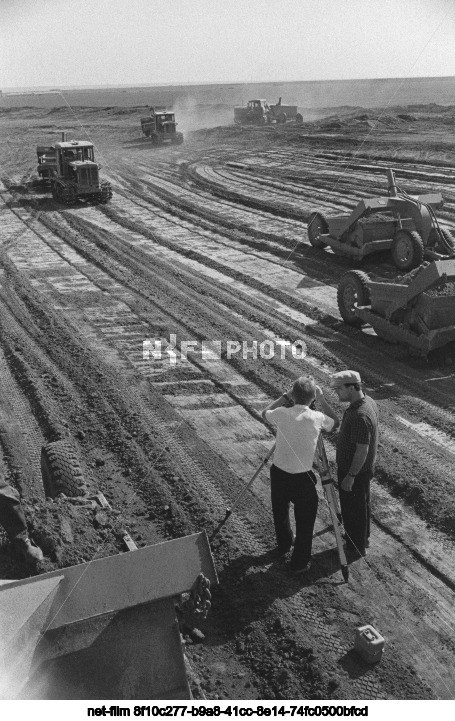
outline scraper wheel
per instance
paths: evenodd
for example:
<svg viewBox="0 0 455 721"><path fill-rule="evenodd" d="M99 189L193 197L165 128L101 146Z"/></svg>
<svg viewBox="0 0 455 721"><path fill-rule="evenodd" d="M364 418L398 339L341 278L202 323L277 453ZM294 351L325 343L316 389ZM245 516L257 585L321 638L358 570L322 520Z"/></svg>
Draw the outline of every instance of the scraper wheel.
<svg viewBox="0 0 455 721"><path fill-rule="evenodd" d="M307 228L308 238L312 246L318 248L324 248L328 245L320 238L320 236L328 233L328 224L326 218L320 213L314 212L309 215Z"/></svg>
<svg viewBox="0 0 455 721"><path fill-rule="evenodd" d="M370 294L368 285L369 279L368 275L362 271L352 270L343 275L338 286L337 293L337 301L340 314L345 322L353 326L360 327L363 323L362 319L357 316L356 309L359 306L369 305L370 301Z"/></svg>
<svg viewBox="0 0 455 721"><path fill-rule="evenodd" d="M450 231L446 229L441 228L439 232L439 240L438 245L440 249L443 254L453 254L455 251L455 241Z"/></svg>
<svg viewBox="0 0 455 721"><path fill-rule="evenodd" d="M392 243L391 250L392 257L396 267L403 271L408 271L419 266L423 262L424 256L424 248L422 239L418 232L405 229L401 229L397 231Z"/></svg>

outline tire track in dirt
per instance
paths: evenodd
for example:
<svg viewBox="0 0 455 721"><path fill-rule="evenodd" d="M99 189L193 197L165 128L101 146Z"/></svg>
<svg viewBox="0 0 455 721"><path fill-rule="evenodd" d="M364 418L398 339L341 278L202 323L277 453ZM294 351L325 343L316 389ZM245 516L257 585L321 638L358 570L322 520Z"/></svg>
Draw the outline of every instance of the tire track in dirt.
<svg viewBox="0 0 455 721"><path fill-rule="evenodd" d="M392 573L391 578L392 581L392 578L395 583L395 578ZM446 693L447 692L446 690L445 692L443 688L442 693ZM439 665L437 662L436 665L437 669L439 666ZM439 687L437 683L435 687L437 687L439 689ZM445 616L442 612L441 615L442 616L446 617ZM429 671L425 672L428 673L428 672Z"/></svg>
<svg viewBox="0 0 455 721"><path fill-rule="evenodd" d="M186 256L191 258L195 257L203 263L207 263L208 257L211 266L234 277L240 275L238 268L242 268L241 278L248 284L254 283L260 287L269 295L274 291L286 300L290 305L295 307L294 298L303 298L307 300L302 309L309 310L314 307L313 301L320 303L321 297L317 297L312 275L308 277L308 284L310 288L307 292L300 290L292 295L282 289L290 285L297 286L298 282L303 280L301 274L284 265L281 274L277 276L277 272L269 270L267 264L268 259L255 258L251 267L241 259L242 248L240 244L237 254L232 255L230 247L226 253L229 263L220 263L224 258L211 244L200 241L198 245L187 240L180 234L172 237L179 241L179 253L183 250ZM158 236L155 232L148 221L149 207L139 204L142 209L138 211L127 207L124 213L136 219L130 227L142 232L152 229L152 239L170 248L175 248L175 243L164 240L166 235L162 230L163 226L159 225ZM324 290L325 304L322 308L333 317L337 316L335 288ZM443 383L443 373L439 373L441 384L441 401L451 389L450 377L447 383ZM264 269L262 275L267 282L262 284L258 280L259 270L262 264L262 260ZM114 214L113 221L122 223L122 217ZM353 334L366 340L365 336L354 331ZM274 276L278 278L278 282L271 283L271 280ZM422 379L426 376L417 370L416 375L421 375ZM386 343L382 346L387 349L391 346ZM171 229L175 226L171 218ZM181 262L185 262L185 258L181 258ZM447 397L454 397L453 393ZM324 278L326 285L328 279ZM294 283L290 282L294 277ZM385 385L387 379L383 379ZM237 275L234 274L237 268ZM335 279L331 282L335 283Z"/></svg>
<svg viewBox="0 0 455 721"><path fill-rule="evenodd" d="M331 648L333 652L347 651L347 647L340 643L334 641L332 630L325 630L323 621L319 619L316 611L312 611L311 618L320 634L322 628L325 632L321 634L324 641L324 646ZM384 697L384 692L381 692L376 681L369 676L368 680L360 679L353 684L354 691L362 697ZM61 283L59 275L53 272L52 277L56 285ZM263 550L253 547L247 545L247 550L251 553L252 551ZM307 606L303 603L297 605L297 609L301 610ZM210 496L213 503L213 490L210 488ZM156 419L153 419L153 413L152 416L153 428L156 424ZM59 289L60 293L65 291L60 284ZM167 435L164 440L170 443ZM81 284L79 284L79 292L81 292ZM185 462L187 462L186 454L184 456ZM57 264L61 264L60 258ZM241 531L245 529L235 529ZM309 616L308 611L305 616ZM48 270L49 268L49 260L48 262ZM34 254L35 259L37 254ZM246 537L242 534L244 539ZM53 271L57 270L52 268Z"/></svg>
<svg viewBox="0 0 455 721"><path fill-rule="evenodd" d="M442 398L442 394L446 392L446 387L445 389L444 384L442 384L443 386L441 389L441 396ZM288 271L285 271L285 273L282 278L287 277L288 273ZM446 414L448 415L448 419L449 421L449 417L451 421L451 417L450 414ZM450 384L449 383L445 384L447 386L447 390ZM383 383L386 384L386 379L381 379L385 382ZM427 409L426 409L424 410L429 410Z"/></svg>
<svg viewBox="0 0 455 721"><path fill-rule="evenodd" d="M14 437L14 445L20 445L21 453L21 467L33 489L33 493L39 497L44 495L44 490L38 479L41 477L40 462L40 452L44 437L33 415L30 405L24 396L11 373L3 351L0 348L0 374L1 380L0 407L0 427L4 442L3 447L7 455L11 455L5 447L9 445L8 436ZM30 493L30 487L19 480L22 493ZM0 302L1 313L6 312ZM10 465L10 471L14 474L14 468Z"/></svg>
<svg viewBox="0 0 455 721"><path fill-rule="evenodd" d="M314 164L309 161L309 179L301 175L296 183L291 182L285 177L280 181L274 180L257 172L257 168L249 165L247 173L230 167L193 164L186 170L190 178L215 194L222 194L224 190L234 201L264 208L276 207L275 214L289 215L289 201L292 207L291 217L298 217L302 220L307 220L310 212L317 210L325 214L348 214L362 198L388 194L384 183L378 186L371 183L371 175L354 172L351 166L348 171L344 168L339 172L315 170ZM409 171L406 175L419 180L428 180L426 188L406 187L407 192L416 194L439 191L441 187L436 184L441 180L451 183L451 176L437 176L421 173L415 173L410 176ZM453 230L453 203L445 203L445 210L438 211L439 217L450 221ZM444 196L453 200L453 193L445 189ZM295 201L288 200L291 195L295 195ZM308 204L308 196L314 199ZM385 174L386 166L381 171Z"/></svg>
<svg viewBox="0 0 455 721"><path fill-rule="evenodd" d="M427 456L429 457L429 462L428 464L429 466L433 464L434 466L433 459L430 454L429 456Z"/></svg>
<svg viewBox="0 0 455 721"><path fill-rule="evenodd" d="M66 308L68 296L71 292L69 287L76 285L78 295L82 296L84 292L93 295L93 290L83 278L79 279L72 274L70 285L68 281L68 273L64 268L63 256L65 252L71 255L72 264L75 262L75 254L61 248L59 254L52 259L46 249L45 255L46 261L42 282L39 279L41 274L36 262L40 258L42 247L28 237L26 244L18 243L14 249L10 251L11 257L20 267L22 272L27 271L27 275L34 277L34 283L35 289L51 298L55 306L55 299L59 297L58 310L69 311L74 321L74 306L70 303L69 309ZM226 505L225 498L218 498L218 494L211 479L202 473L198 464L193 462L193 469L190 461L190 471L193 470L193 476L199 490L205 492L207 498L218 507L219 516ZM264 553L265 547L256 543L251 537L249 532L237 517L232 520L232 526L243 540L241 547L250 554ZM188 465L188 450L181 447L179 439L173 436L166 434L161 441L168 444L182 464ZM370 678L367 690L362 680L355 682L354 687L360 695L367 693L376 697L383 697L385 693L378 689L377 685ZM159 428L159 418L150 410L147 414L152 428ZM318 621L317 626L320 629L324 627L323 619L319 619L316 609L313 613L313 619ZM326 630L325 637L333 640L333 632ZM92 348L100 350L97 342ZM107 316L109 318L109 306L106 306ZM30 262L30 250L32 255L34 261ZM344 648L339 642L336 648ZM52 287L52 297L48 292ZM119 319L114 315L114 323ZM47 241L51 240L48 234Z"/></svg>
<svg viewBox="0 0 455 721"><path fill-rule="evenodd" d="M216 223L219 229L223 224L229 229L237 229L247 238L253 234L260 238L283 243L284 238L294 242L296 237L302 232L300 223L284 218L279 220L273 215L242 207L237 204L213 197L210 193L205 193L196 186L192 187L185 183L185 178L180 176L174 177L164 180L160 174L152 174L146 166L138 165L135 176L135 186L140 185L140 181L144 182L146 189L150 189L155 195L159 195L172 203L172 208L184 206L184 201L190 210L210 219ZM128 181L122 173L122 182Z"/></svg>

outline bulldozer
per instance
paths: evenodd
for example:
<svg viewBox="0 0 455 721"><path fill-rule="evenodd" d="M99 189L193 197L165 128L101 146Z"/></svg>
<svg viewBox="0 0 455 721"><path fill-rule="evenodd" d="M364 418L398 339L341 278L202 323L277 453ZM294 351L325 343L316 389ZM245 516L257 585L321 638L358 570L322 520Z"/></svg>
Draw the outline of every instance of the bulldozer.
<svg viewBox="0 0 455 721"><path fill-rule="evenodd" d="M356 261L360 261L368 254L389 249L395 266L400 270L406 272L421 265L424 259L436 260L453 256L455 252L455 242L449 230L441 226L434 211L443 207L443 199L441 193L435 193L413 196L402 190L396 185L394 171L387 168L388 195L362 200L349 215L326 217L321 212L312 212L309 217L307 230L309 240L312 246L318 248L331 247L335 254L347 256Z"/></svg>
<svg viewBox="0 0 455 721"><path fill-rule="evenodd" d="M182 642L182 632L195 632L197 625L206 618L211 606L210 587L219 582L208 539L205 531L138 548L131 536L119 525L126 551L46 572L42 566L38 575L21 579L0 578L0 700L125 699L192 699L191 682L193 673ZM65 498L74 502L74 508L100 510L114 512L103 493L92 488L97 479L84 480L77 449L68 437L44 444L41 449L41 472L45 496L50 499Z"/></svg>
<svg viewBox="0 0 455 721"><path fill-rule="evenodd" d="M208 587L219 582L206 534L202 532L45 573L21 580L0 579L0 700L39 700L136 699L173 700L193 698L190 685L191 668L184 652L179 625L179 613L185 617L204 618L210 604Z"/></svg>
<svg viewBox="0 0 455 721"><path fill-rule="evenodd" d="M248 101L247 106L238 106L234 107L234 122L239 125L246 124L262 125L274 123L281 124L285 123L289 120L292 119L299 123L303 121L303 116L297 112L297 106L281 105L281 96L275 105L269 105L265 99L256 99Z"/></svg>
<svg viewBox="0 0 455 721"><path fill-rule="evenodd" d="M358 270L350 270L341 277L337 291L338 308L343 319L349 325L360 327L365 324L370 324L378 336L390 342L401 343L407 346L410 351L417 355L427 356L430 352L455 341L455 258L450 259L427 261L404 276L400 276L391 281L376 278Z"/></svg>
<svg viewBox="0 0 455 721"><path fill-rule="evenodd" d="M175 120L175 114L165 108L150 107L150 116L141 118L141 126L143 134L148 138L150 138L153 144L157 146L162 145L167 142L174 144L182 144L184 139L183 134L176 130L177 124Z"/></svg>
<svg viewBox="0 0 455 721"><path fill-rule="evenodd" d="M108 181L100 182L99 173L100 166L95 161L93 143L86 141L66 140L66 134L62 132L62 141L55 143L55 173L50 179L52 192L54 199L67 205L72 205L79 199L89 200L105 204L112 198L112 190L111 185Z"/></svg>

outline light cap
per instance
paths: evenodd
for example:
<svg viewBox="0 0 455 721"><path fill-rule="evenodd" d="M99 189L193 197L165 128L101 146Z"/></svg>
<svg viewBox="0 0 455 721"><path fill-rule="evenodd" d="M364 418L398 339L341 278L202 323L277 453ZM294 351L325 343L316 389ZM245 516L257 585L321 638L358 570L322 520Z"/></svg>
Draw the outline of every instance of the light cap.
<svg viewBox="0 0 455 721"><path fill-rule="evenodd" d="M330 381L330 387L333 388L341 386L346 384L361 383L361 378L359 373L355 371L351 370L346 370L338 372L332 375Z"/></svg>

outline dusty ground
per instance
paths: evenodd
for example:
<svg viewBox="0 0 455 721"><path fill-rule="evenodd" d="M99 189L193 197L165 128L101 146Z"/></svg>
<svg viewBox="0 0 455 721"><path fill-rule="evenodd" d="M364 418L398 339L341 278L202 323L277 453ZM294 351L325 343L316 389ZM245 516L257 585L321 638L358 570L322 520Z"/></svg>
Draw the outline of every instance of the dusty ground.
<svg viewBox="0 0 455 721"><path fill-rule="evenodd" d="M270 446L273 436L257 414L267 401L287 388L296 373L311 372L324 387L330 373L350 366L359 370L381 413L381 444L373 497L374 527L369 555L351 564L349 584L342 581L322 493L314 543L314 566L307 581L290 577L285 560L275 560L266 470L212 545L220 580L201 642L186 636L194 694L209 699L451 699L455 697L453 657L455 646L455 503L453 494L455 357L451 347L426 361L409 357L404 349L342 324L336 305L336 284L349 263L327 251L314 250L307 242L306 219L313 209L328 213L349 210L361 198L386 192L385 167L394 166L399 184L411 193L441 191L447 202L439 215L454 228L454 107L418 106L338 114L298 127L254 129L223 126L187 134L184 146L153 149L138 131L140 114L134 109L13 109L0 115L2 144L0 307L0 436L5 472L22 493L31 529L47 555L42 571L126 550L121 539L126 528L138 546L216 526ZM75 139L91 138L115 194L109 206L59 206L45 190L27 185L35 175L35 145L56 141L64 128ZM103 492L114 509L101 515L94 505L80 506L67 499L46 500L40 479L39 452L43 442L69 436L78 448L89 487ZM214 362L202 359L200 348L172 366L167 359L142 358L142 342L147 339L168 339L173 332L181 340L252 341L303 339L308 350L304 360L295 361L290 354L268 360L237 355ZM355 627L371 622L386 638L386 652L379 666L364 665L352 650ZM1 577L25 577L28 569L12 564L4 537L0 553ZM364 270L395 275L388 254L370 258ZM330 460L334 455L334 439L326 441Z"/></svg>

